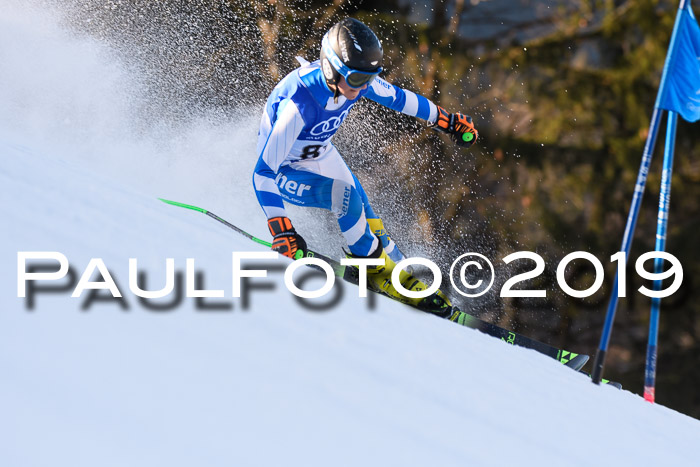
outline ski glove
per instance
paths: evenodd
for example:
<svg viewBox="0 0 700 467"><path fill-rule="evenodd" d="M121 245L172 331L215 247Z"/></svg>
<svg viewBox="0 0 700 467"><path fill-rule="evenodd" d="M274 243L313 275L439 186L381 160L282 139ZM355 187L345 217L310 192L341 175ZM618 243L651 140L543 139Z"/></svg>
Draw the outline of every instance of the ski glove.
<svg viewBox="0 0 700 467"><path fill-rule="evenodd" d="M447 133L456 144L462 147L469 147L478 139L478 133L473 124L471 117L459 113L451 114L441 107L437 105L438 113L438 119L430 126L435 129Z"/></svg>
<svg viewBox="0 0 700 467"><path fill-rule="evenodd" d="M281 254L290 258L295 259L298 252L305 253L307 246L303 238L297 233L288 217L275 217L268 220L268 226L271 233L274 238L271 246L272 250L276 251Z"/></svg>

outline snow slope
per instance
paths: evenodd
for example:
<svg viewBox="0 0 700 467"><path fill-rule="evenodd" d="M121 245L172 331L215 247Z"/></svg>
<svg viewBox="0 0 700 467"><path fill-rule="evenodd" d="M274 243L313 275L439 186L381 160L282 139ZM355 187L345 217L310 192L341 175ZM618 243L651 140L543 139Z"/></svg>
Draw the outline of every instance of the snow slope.
<svg viewBox="0 0 700 467"><path fill-rule="evenodd" d="M47 14L4 6L0 6L0 211L2 221L0 271L0 465L11 466L371 465L591 465L603 462L627 465L684 465L694 462L700 422L662 406L649 404L630 392L595 386L551 359L379 298L374 311L347 286L341 303L328 312L312 312L300 306L284 288L281 273L269 273L275 291L254 291L247 312L240 299L231 298L231 251L266 251L201 214L162 204L157 196L204 206L262 237L266 226L250 185L257 116L227 122L199 116L184 123L155 128L134 117L134 109L148 104L148 96L139 92L137 81L98 43L68 35ZM127 311L114 302L94 302L81 311L85 298L70 298L71 290L37 296L33 312L17 294L17 253L21 251L56 251L64 254L79 277L92 257L102 259L124 293ZM150 289L162 287L166 258L174 258L176 270L184 271L186 258L194 258L208 289L224 289L226 297L207 301L232 305L230 310L200 310L191 298L169 311L153 311L140 304L128 287L128 259L134 257L148 276Z"/></svg>

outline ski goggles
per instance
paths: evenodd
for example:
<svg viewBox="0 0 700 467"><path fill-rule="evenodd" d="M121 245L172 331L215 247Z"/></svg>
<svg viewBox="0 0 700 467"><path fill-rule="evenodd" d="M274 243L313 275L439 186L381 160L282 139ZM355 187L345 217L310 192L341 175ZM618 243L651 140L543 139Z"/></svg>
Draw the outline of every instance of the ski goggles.
<svg viewBox="0 0 700 467"><path fill-rule="evenodd" d="M367 71L354 70L344 65L332 48L326 36L324 36L322 43L322 47L326 56L335 70L344 77L346 82L351 88L356 89L362 88L366 84L370 83L383 71L383 67L379 67L375 70L367 72Z"/></svg>

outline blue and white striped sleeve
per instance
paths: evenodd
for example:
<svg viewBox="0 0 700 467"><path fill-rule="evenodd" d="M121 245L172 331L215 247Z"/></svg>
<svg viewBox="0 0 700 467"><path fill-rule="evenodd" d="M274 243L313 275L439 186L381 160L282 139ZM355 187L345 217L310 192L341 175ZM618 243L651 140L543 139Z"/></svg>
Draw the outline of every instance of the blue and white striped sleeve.
<svg viewBox="0 0 700 467"><path fill-rule="evenodd" d="M409 90L405 90L386 81L378 77L372 81L365 95L368 98L380 104L397 111L428 121L428 123L434 123L437 118L438 113L436 105L428 99Z"/></svg>
<svg viewBox="0 0 700 467"><path fill-rule="evenodd" d="M289 153L294 143L300 134L304 126L304 122L295 103L288 99L280 103L277 112L277 117L271 128L267 118L263 118L259 136L262 146L257 164L254 171L253 182L257 198L263 210L268 218L287 216L281 195L275 181L278 169Z"/></svg>

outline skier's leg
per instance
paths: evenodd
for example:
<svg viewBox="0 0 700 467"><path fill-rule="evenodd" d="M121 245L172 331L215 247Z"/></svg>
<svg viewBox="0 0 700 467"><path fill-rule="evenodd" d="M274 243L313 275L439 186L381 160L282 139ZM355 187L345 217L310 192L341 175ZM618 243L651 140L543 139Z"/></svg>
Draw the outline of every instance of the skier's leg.
<svg viewBox="0 0 700 467"><path fill-rule="evenodd" d="M419 307L444 317L449 318L454 314L449 300L445 294L439 290L429 297L421 299L411 299L400 294L395 288L390 280L391 274L396 264L405 257L388 235L381 219L374 213L367 196L360 182L353 174L356 189L363 201L365 213L370 229L379 239L383 247L381 251L377 250L369 257L384 258L385 262L385 267L368 268L368 279L373 281L376 287L388 294ZM425 290L427 287L424 283L413 276L411 271L402 270L399 275L401 285L408 290L413 291Z"/></svg>
<svg viewBox="0 0 700 467"><path fill-rule="evenodd" d="M395 262L399 262L405 258L404 254L399 249L395 242L390 238L383 224L382 219L375 214L370 204L367 196L361 184L353 173L356 188L362 199L364 205L366 218L372 232L378 237L389 257Z"/></svg>
<svg viewBox="0 0 700 467"><path fill-rule="evenodd" d="M334 212L338 219L338 223L353 257L380 258L384 259L384 266L368 267L368 279L372 287L402 301L442 316L450 316L452 307L446 296L440 291L426 298L414 298L406 297L396 290L390 278L396 264L388 255L381 243L371 230L367 221L366 210L373 214L365 193L336 150L334 148L318 159L307 160L280 167L278 175L275 181L283 198L293 204L328 209ZM425 290L427 286L409 273L402 270L399 275L401 284L408 290L413 291Z"/></svg>
<svg viewBox="0 0 700 467"><path fill-rule="evenodd" d="M299 170L299 164L280 167L276 180L281 196L288 202L292 204L309 207L315 207L330 210L336 214L340 229L352 254L360 256L367 256L372 252L376 250L380 243L376 236L371 232L364 213L363 203L359 194L352 183L352 176L346 178L351 182L338 178L332 178L320 173L303 170Z"/></svg>

